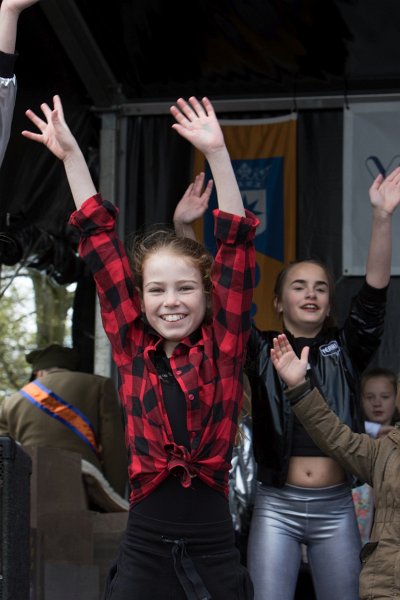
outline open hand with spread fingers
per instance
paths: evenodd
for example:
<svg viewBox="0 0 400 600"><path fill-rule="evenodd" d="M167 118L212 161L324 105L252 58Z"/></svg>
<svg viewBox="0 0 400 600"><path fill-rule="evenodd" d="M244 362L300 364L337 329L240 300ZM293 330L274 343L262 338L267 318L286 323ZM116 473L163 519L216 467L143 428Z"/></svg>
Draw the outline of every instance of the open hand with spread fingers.
<svg viewBox="0 0 400 600"><path fill-rule="evenodd" d="M304 347L300 358L298 358L294 351L285 334L281 334L273 340L273 347L271 350L271 359L276 370L281 378L286 383L289 388L295 387L303 382L304 382L307 370L309 350L309 347Z"/></svg>
<svg viewBox="0 0 400 600"><path fill-rule="evenodd" d="M176 122L172 126L179 134L190 142L207 157L211 153L225 147L225 144L222 131L212 105L208 98L203 98L201 102L193 96L187 101L182 98L177 99L176 105L170 106L170 111Z"/></svg>
<svg viewBox="0 0 400 600"><path fill-rule="evenodd" d="M50 108L48 104L42 102L41 109L45 118L40 117L29 108L25 114L41 133L37 133L27 130L22 131L22 135L27 138L36 142L41 143L47 147L55 156L61 160L65 160L69 153L76 151L79 147L64 118L64 113L60 97L56 95L53 99L53 108Z"/></svg>

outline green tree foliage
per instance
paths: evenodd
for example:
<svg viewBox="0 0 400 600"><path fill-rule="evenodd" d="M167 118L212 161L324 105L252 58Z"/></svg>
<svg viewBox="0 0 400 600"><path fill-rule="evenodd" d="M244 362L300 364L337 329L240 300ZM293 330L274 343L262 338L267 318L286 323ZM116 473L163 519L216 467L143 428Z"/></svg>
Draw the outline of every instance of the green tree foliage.
<svg viewBox="0 0 400 600"><path fill-rule="evenodd" d="M37 347L44 347L51 343L65 344L65 338L71 334L67 326L67 315L72 306L74 293L69 291L67 287L55 284L51 279L40 272L31 270L29 274L33 285L37 332L36 337Z"/></svg>
<svg viewBox="0 0 400 600"><path fill-rule="evenodd" d="M31 372L25 358L26 353L37 347L42 347L52 343L69 344L68 340L70 336L69 314L73 300L74 292L69 288L55 284L49 277L36 270L1 266L0 300L0 401L7 395L20 388L29 379Z"/></svg>

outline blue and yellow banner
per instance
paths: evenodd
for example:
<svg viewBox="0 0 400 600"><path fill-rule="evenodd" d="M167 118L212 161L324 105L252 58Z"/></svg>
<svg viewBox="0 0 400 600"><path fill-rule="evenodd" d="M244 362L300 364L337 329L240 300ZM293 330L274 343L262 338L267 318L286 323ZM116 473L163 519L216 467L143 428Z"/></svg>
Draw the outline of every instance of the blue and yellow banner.
<svg viewBox="0 0 400 600"><path fill-rule="evenodd" d="M268 119L244 121L221 121L225 139L232 161L245 207L255 213L260 221L255 240L257 268L254 296L253 317L256 324L260 329L281 329L281 324L273 308L273 292L276 276L285 265L296 257L296 161L297 115L293 113L286 116ZM200 223L195 224L195 230L197 235L211 251L215 251L211 210L217 206L216 192L213 191L208 210ZM211 176L208 165L204 165L204 158L200 153L196 153L194 166L195 174L205 169L207 181Z"/></svg>

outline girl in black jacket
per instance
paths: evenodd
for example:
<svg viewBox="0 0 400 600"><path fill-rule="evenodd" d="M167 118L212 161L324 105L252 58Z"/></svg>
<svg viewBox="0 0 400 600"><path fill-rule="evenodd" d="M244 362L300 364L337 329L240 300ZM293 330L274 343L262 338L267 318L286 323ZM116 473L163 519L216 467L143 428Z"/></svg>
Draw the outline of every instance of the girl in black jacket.
<svg viewBox="0 0 400 600"><path fill-rule="evenodd" d="M358 600L359 557L361 542L354 511L349 477L337 462L320 451L291 412L289 403L284 393L285 385L274 368L269 354L278 332L253 330L248 348L248 373L252 390L253 422L253 444L259 480L249 537L247 564L254 584L256 600L291 600L294 596L302 555L302 547L306 549L317 600ZM370 188L370 199L373 211L372 228L365 282L352 303L349 315L342 328L335 327L332 322L334 284L326 266L316 261L301 261L290 265L279 275L275 289L275 307L282 317L283 329L298 356L306 345L310 347L308 369L309 377L342 421L353 429L362 431L363 422L358 394L359 377L379 345L383 332L386 292L390 277L391 255L391 217L400 200L400 168L386 177L378 176Z"/></svg>

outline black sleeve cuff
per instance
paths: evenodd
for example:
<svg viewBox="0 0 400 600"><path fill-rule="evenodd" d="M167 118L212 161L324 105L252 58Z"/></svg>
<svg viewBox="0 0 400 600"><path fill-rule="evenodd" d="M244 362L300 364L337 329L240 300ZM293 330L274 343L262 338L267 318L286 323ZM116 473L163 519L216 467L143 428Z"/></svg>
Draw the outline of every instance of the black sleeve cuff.
<svg viewBox="0 0 400 600"><path fill-rule="evenodd" d="M0 77L7 78L12 78L14 74L14 69L16 60L18 55L16 54L10 54L0 51Z"/></svg>
<svg viewBox="0 0 400 600"><path fill-rule="evenodd" d="M311 381L307 378L306 381L295 387L285 391L286 396L292 405L296 404L298 402L310 393L312 389Z"/></svg>
<svg viewBox="0 0 400 600"><path fill-rule="evenodd" d="M362 287L360 291L360 295L365 298L367 302L377 303L384 302L386 299L389 286L382 288L375 288L369 285L365 279Z"/></svg>

